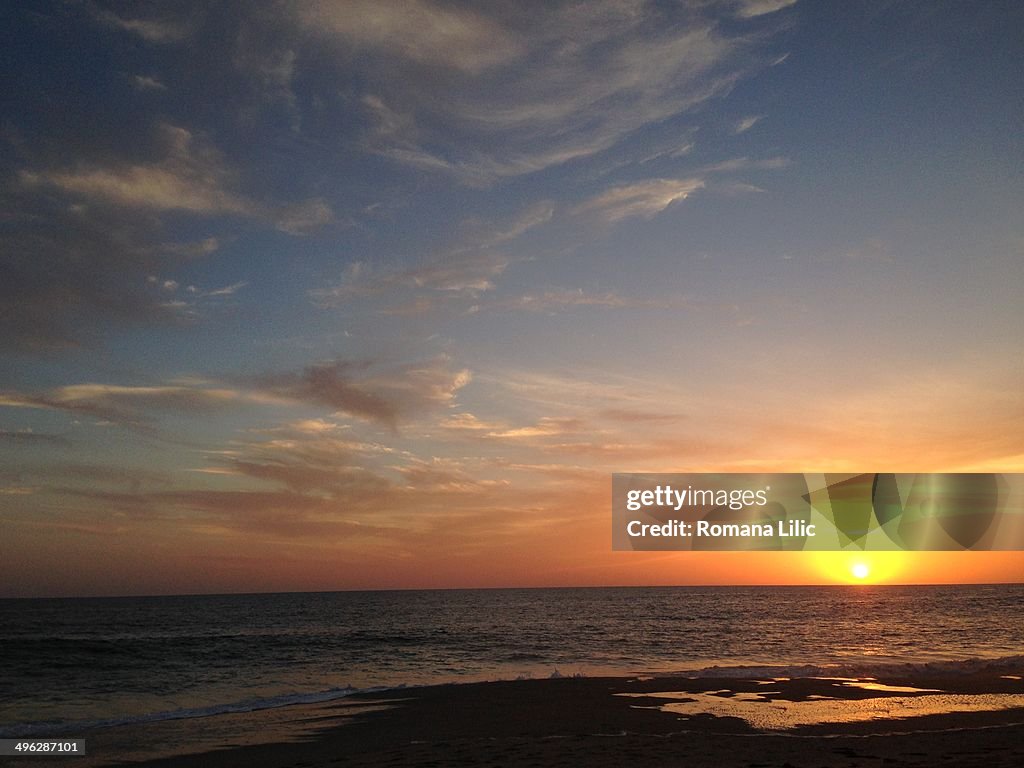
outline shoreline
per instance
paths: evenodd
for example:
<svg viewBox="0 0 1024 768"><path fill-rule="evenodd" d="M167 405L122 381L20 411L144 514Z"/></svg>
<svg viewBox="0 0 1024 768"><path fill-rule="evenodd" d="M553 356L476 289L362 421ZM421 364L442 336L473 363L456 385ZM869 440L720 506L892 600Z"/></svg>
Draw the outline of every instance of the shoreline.
<svg viewBox="0 0 1024 768"><path fill-rule="evenodd" d="M1011 656L878 661L866 659L812 663L774 664L751 661L740 663L713 663L708 666L681 669L669 667L631 670L613 667L595 667L589 672L577 671L563 674L553 664L549 674L516 673L512 676L494 676L484 673L467 677L443 677L415 682L346 687L295 692L176 709L160 710L118 717L50 723L40 722L0 726L0 738L30 738L73 737L77 733L154 724L167 721L198 720L229 715L247 715L289 707L326 705L358 696L387 696L395 693L452 686L568 679L699 679L718 678L736 680L764 677L818 678L843 677L873 678L962 677L969 675L998 677L1004 674L1024 674L1024 654Z"/></svg>
<svg viewBox="0 0 1024 768"><path fill-rule="evenodd" d="M70 764L81 767L133 764L162 768L249 766L414 765L716 765L809 766L842 765L930 765L955 751L960 765L997 766L1024 763L1024 675L1018 674L894 675L860 679L840 677L574 677L451 684L357 692L334 700L204 717L145 722L94 729L85 733L87 753ZM13 759L11 765L69 765L66 758L33 758ZM764 721L763 712L782 719Z"/></svg>

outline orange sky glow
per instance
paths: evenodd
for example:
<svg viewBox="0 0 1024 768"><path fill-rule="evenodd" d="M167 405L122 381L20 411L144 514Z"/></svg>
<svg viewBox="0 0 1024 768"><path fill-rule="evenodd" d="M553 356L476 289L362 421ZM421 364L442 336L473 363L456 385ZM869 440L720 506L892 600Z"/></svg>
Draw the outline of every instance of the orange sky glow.
<svg viewBox="0 0 1024 768"><path fill-rule="evenodd" d="M11 71L0 141L0 597L578 585L967 583L1024 581L1024 552L867 554L858 578L853 554L612 552L610 488L613 473L1024 472L1024 245L1020 14L1024 4L824 3L767 0L554 2L534 4L445 2L285 2L261 12L256 4L108 4L51 2L12 16Z"/></svg>

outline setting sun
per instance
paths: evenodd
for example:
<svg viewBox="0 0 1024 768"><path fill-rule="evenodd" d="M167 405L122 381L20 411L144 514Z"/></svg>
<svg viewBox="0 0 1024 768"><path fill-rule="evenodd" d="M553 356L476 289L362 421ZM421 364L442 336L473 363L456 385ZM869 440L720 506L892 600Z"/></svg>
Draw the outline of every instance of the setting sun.
<svg viewBox="0 0 1024 768"><path fill-rule="evenodd" d="M924 581L942 583L944 574L950 573L951 553L846 551L842 552L819 552L813 554L813 567L822 583L836 583L903 584ZM973 572L980 559L971 557L969 553L957 553L962 574ZM976 576L972 574L971 581L982 581L986 578L980 575ZM988 558L994 553L984 553Z"/></svg>

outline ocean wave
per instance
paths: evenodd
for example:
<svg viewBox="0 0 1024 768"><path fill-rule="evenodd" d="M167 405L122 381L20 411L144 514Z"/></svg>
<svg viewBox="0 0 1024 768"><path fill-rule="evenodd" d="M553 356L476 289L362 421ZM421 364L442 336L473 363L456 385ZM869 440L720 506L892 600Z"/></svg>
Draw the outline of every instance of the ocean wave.
<svg viewBox="0 0 1024 768"><path fill-rule="evenodd" d="M65 722L38 722L0 726L0 738L23 738L43 734L56 736L67 733L102 728L159 721L198 718L224 714L241 713L282 707L297 704L311 704L332 701L359 693L369 693L402 689L404 685L386 687L356 688L349 686L313 692L293 693L264 698L252 699L231 703L192 708L185 708L100 720L80 720Z"/></svg>

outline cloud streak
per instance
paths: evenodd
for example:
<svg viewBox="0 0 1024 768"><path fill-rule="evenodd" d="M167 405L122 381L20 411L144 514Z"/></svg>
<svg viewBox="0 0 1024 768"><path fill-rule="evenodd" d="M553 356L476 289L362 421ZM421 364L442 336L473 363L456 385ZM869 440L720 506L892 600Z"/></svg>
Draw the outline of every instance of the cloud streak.
<svg viewBox="0 0 1024 768"><path fill-rule="evenodd" d="M313 301L323 307L338 306L350 300L401 291L424 291L471 297L494 288L494 280L504 272L509 263L507 257L497 254L464 254L460 256L434 259L405 269L376 271L364 262L355 262L346 269L343 280L332 288L311 290Z"/></svg>
<svg viewBox="0 0 1024 768"><path fill-rule="evenodd" d="M131 386L89 383L59 387L37 394L28 394L11 391L0 393L0 407L19 408L60 411L80 416L87 416L123 424L136 424L146 422L153 411L204 412L253 397L233 389L172 385L150 386Z"/></svg>
<svg viewBox="0 0 1024 768"><path fill-rule="evenodd" d="M583 203L574 210L575 214L584 214L593 213L609 223L617 223L625 219L635 217L650 219L664 211L674 203L684 200L705 186L705 180L698 178L683 178L681 179L654 179L613 187Z"/></svg>
<svg viewBox="0 0 1024 768"><path fill-rule="evenodd" d="M638 297L626 296L614 291L592 292L581 289L552 289L509 299L501 299L477 305L474 311L493 310L515 310L528 312L551 313L566 311L578 308L592 308L618 310L631 309L655 309L660 310L692 308L696 303L684 296L674 297Z"/></svg>
<svg viewBox="0 0 1024 768"><path fill-rule="evenodd" d="M291 4L298 23L311 34L357 50L369 50L403 58L413 63L440 66L473 74L518 57L522 52L522 45L495 21L472 9L447 7L422 0L408 0L402 3L384 2L377 0L299 0Z"/></svg>
<svg viewBox="0 0 1024 768"><path fill-rule="evenodd" d="M452 246L414 265L398 268L381 268L363 261L352 262L346 267L342 280L333 286L310 290L310 296L314 303L322 307L335 307L354 300L389 294L399 295L406 294L418 295L420 300L389 311L399 314L424 312L435 307L431 298L445 297L474 298L495 288L497 280L512 263L512 258L497 250L529 232L550 222L555 214L555 206L546 200L526 208L510 220L500 223L465 222L467 233Z"/></svg>
<svg viewBox="0 0 1024 768"><path fill-rule="evenodd" d="M232 384L195 380L147 386L88 383L63 386L37 393L10 391L0 392L0 407L58 411L80 416L86 416L124 425L146 425L159 413L199 413L243 405L281 406L306 404L328 409L395 430L402 420L452 405L459 390L469 383L472 374L466 369L454 368L446 357L388 367L338 360L309 365L300 371L270 375Z"/></svg>
<svg viewBox="0 0 1024 768"><path fill-rule="evenodd" d="M264 391L281 398L322 406L395 429L401 420L452 404L457 392L471 380L470 372L465 369L453 369L448 358L441 357L420 363L409 364L373 372L368 365L344 361L332 361L308 366L302 372L269 377L262 381Z"/></svg>
<svg viewBox="0 0 1024 768"><path fill-rule="evenodd" d="M417 169L451 174L470 184L487 184L502 177L521 175L600 153L642 128L681 114L728 90L754 67L750 38L729 35L714 21L718 6L661 7L638 0L599 0L584 7L568 2L545 5L526 15L510 16L495 8L458 6L417 0L411 3L318 1L289 3L292 19L300 33L329 46L340 65L366 67L372 86L360 96L370 122L366 149ZM767 1L737 4L736 14L748 19L770 12Z"/></svg>
<svg viewBox="0 0 1024 768"><path fill-rule="evenodd" d="M733 129L733 134L742 134L754 127L759 122L763 119L763 115L755 115L742 118L742 119L737 122Z"/></svg>
<svg viewBox="0 0 1024 768"><path fill-rule="evenodd" d="M220 152L209 143L196 137L188 129L168 124L158 126L158 137L164 156L155 162L101 166L84 164L73 168L44 171L21 171L20 178L28 187L49 186L74 196L132 209L156 212L183 212L204 216L227 215L268 220L281 231L296 235L310 234L331 221L334 215L327 202L319 198L279 207L262 204L237 191L236 174L228 168Z"/></svg>
<svg viewBox="0 0 1024 768"><path fill-rule="evenodd" d="M171 44L180 42L187 38L192 32L191 25L183 21L174 19L140 18L123 17L109 11L96 9L94 14L99 21L109 26L134 35L149 43L160 44Z"/></svg>
<svg viewBox="0 0 1024 768"><path fill-rule="evenodd" d="M795 4L798 0L738 0L734 3L736 15L742 18L753 18L773 13Z"/></svg>

